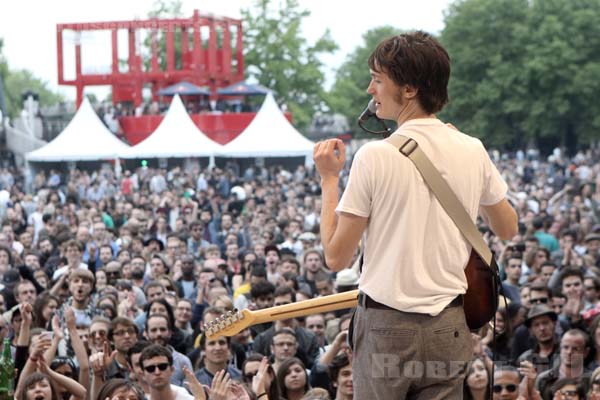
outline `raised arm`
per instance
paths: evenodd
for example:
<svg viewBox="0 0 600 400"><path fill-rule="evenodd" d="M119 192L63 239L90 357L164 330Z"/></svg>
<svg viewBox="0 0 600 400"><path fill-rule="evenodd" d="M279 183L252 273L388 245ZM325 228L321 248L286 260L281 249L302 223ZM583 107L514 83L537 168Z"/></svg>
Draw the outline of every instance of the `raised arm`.
<svg viewBox="0 0 600 400"><path fill-rule="evenodd" d="M517 214L506 198L493 205L480 207L480 213L485 222L486 222L495 235L504 240L511 240L518 232L518 219Z"/></svg>

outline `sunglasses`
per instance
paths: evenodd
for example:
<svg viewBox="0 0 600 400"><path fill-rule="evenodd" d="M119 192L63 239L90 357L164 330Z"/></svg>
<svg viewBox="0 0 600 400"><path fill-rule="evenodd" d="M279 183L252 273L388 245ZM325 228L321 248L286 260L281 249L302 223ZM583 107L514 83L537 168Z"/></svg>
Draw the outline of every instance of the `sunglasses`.
<svg viewBox="0 0 600 400"><path fill-rule="evenodd" d="M565 396L569 398L573 397L577 395L577 391L575 390L563 390L558 392L563 396Z"/></svg>
<svg viewBox="0 0 600 400"><path fill-rule="evenodd" d="M498 384L493 386L493 392L496 393L500 393L504 389L511 393L515 392L517 389L517 385L513 384L501 385Z"/></svg>
<svg viewBox="0 0 600 400"><path fill-rule="evenodd" d="M546 304L548 302L548 298L540 298L536 299L532 299L531 298L530 303L537 304Z"/></svg>
<svg viewBox="0 0 600 400"><path fill-rule="evenodd" d="M170 365L167 363L160 363L160 364L144 366L144 370L149 373L154 373L157 367L160 371L165 371Z"/></svg>

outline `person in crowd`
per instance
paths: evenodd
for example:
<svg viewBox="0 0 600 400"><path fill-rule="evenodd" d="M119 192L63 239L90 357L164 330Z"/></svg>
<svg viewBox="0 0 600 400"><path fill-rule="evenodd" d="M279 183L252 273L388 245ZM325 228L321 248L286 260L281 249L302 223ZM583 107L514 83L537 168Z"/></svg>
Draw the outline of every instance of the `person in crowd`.
<svg viewBox="0 0 600 400"><path fill-rule="evenodd" d="M300 400L310 388L308 379L308 375L306 371L305 366L299 358L291 357L283 362L280 366L277 372L277 379L281 392L282 397L288 400Z"/></svg>

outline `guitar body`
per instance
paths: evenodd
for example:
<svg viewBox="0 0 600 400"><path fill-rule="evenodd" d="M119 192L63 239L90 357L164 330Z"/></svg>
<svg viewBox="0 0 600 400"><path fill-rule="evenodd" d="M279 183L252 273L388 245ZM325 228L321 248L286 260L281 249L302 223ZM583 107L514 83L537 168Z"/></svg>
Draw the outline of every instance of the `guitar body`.
<svg viewBox="0 0 600 400"><path fill-rule="evenodd" d="M498 274L498 270L495 259L492 256L492 265L488 266L484 260L472 249L470 256L465 272L468 284L467 292L464 296L464 310L468 327L472 330L477 330L494 318L499 302L499 294L500 280Z"/></svg>

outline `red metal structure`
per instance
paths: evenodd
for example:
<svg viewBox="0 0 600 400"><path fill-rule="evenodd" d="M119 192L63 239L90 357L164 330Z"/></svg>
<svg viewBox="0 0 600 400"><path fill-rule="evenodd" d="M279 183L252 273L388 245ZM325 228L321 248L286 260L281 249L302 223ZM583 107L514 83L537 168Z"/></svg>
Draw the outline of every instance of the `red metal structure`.
<svg viewBox="0 0 600 400"><path fill-rule="evenodd" d="M77 107L82 102L84 87L91 85L111 85L113 104L121 103L136 107L142 104L142 87L151 87L153 100L158 100L157 90L184 80L199 86L207 86L211 92L210 100L217 100L216 89L244 79L244 68L242 30L242 20L201 14L196 10L191 18L159 19L89 23L57 24L58 84L75 86L77 93ZM99 74L83 73L81 59L81 43L75 43L75 78L71 80L64 79L63 56L63 32L107 31L111 31L112 45L112 73ZM225 143L231 140L244 129L256 113L233 113L213 114L192 114L192 119L201 130L218 142ZM156 115L124 116L120 118L121 127L130 143L135 144L142 140L158 126L163 117ZM144 63L141 55L136 53L136 34L137 30L148 30L150 34L151 58ZM127 71L120 71L118 55L118 33L121 29L128 32L128 48ZM158 36L159 31L164 34L166 45L166 68L160 67ZM180 58L176 61L176 43L180 51Z"/></svg>

